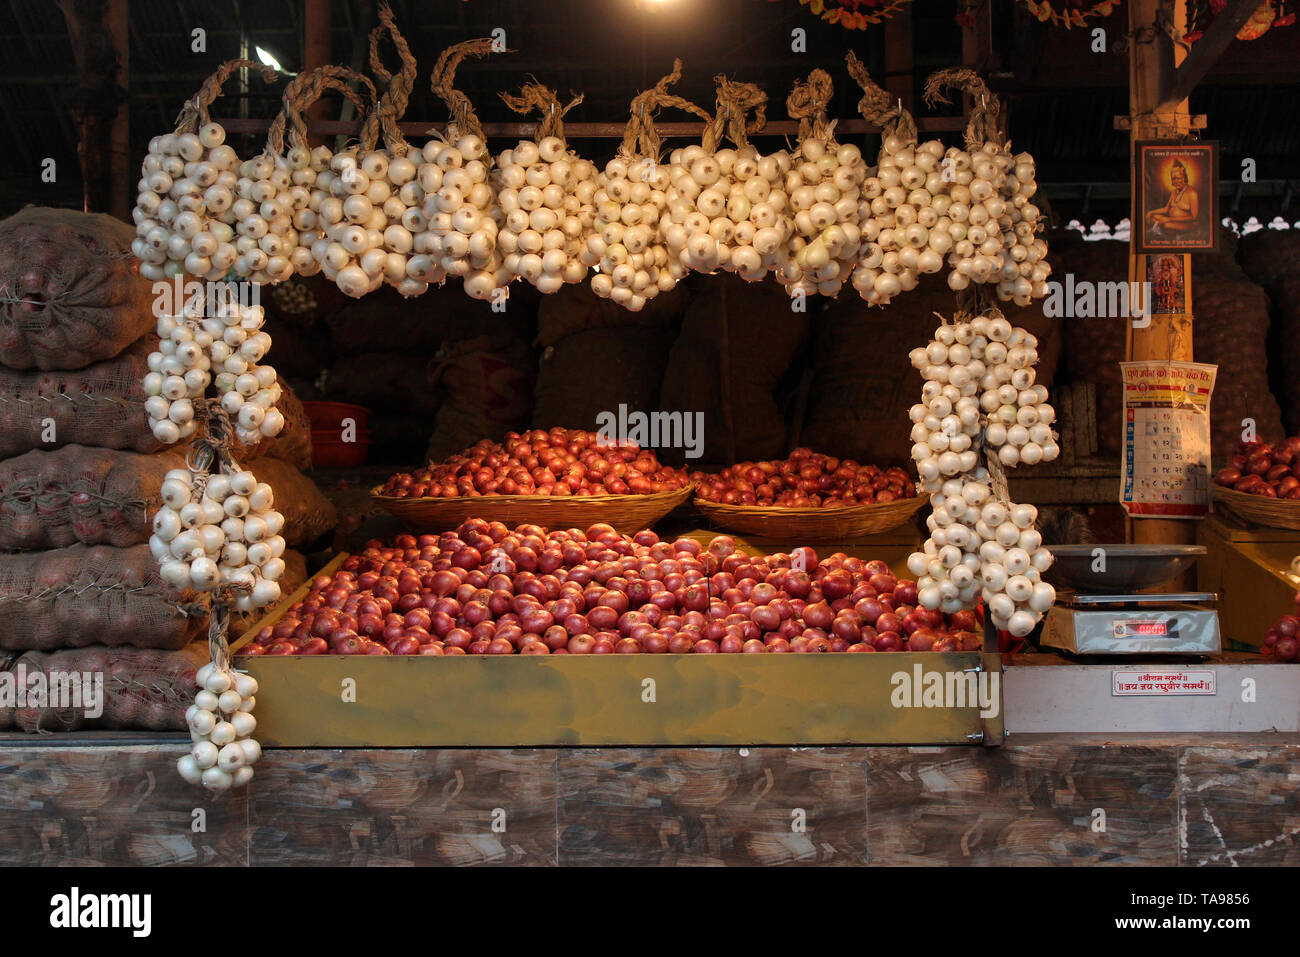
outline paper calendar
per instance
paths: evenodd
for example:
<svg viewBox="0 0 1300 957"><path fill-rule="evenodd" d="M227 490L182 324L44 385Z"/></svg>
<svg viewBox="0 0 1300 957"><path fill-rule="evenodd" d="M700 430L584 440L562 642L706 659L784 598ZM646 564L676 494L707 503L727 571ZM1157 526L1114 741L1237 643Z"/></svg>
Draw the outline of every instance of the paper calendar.
<svg viewBox="0 0 1300 957"><path fill-rule="evenodd" d="M1200 518L1209 512L1210 427L1209 406L1218 366L1185 362L1149 361L1121 363L1124 387L1124 465L1120 503L1133 517Z"/></svg>

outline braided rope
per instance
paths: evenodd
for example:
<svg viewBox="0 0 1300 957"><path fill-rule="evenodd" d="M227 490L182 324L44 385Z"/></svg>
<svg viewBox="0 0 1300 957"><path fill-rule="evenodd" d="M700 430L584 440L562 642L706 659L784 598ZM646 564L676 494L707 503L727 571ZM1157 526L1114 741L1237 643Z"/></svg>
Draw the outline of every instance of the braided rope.
<svg viewBox="0 0 1300 957"><path fill-rule="evenodd" d="M453 130L460 135L473 135L483 139L483 131L469 98L454 86L455 73L461 62L469 55L481 59L492 52L493 42L489 37L463 41L445 49L440 55L431 76L431 90L443 100L450 114L449 137L453 135Z"/></svg>
<svg viewBox="0 0 1300 957"><path fill-rule="evenodd" d="M943 95L944 88L956 88L973 98L975 102L965 134L965 142L968 150L980 149L986 142L1002 142L1002 121L1000 100L991 92L979 74L972 70L961 68L951 68L935 72L927 80L924 91L924 97L927 104L933 106L937 103L947 104L952 102Z"/></svg>
<svg viewBox="0 0 1300 957"><path fill-rule="evenodd" d="M387 86L377 108L386 147L392 156L405 156L412 149L400 132L398 121L405 112L418 70L418 64L406 41L396 26L392 10L388 3L384 1L379 8L380 23L371 32L369 38L369 62L373 73ZM379 52L380 39L386 33L390 37L401 61L401 67L396 75L389 72L383 64Z"/></svg>
<svg viewBox="0 0 1300 957"><path fill-rule="evenodd" d="M539 141L550 136L565 140L563 121L565 115L584 100L583 94L576 94L567 106L561 106L557 95L554 91L540 83L534 82L523 85L519 97L500 91L499 96L513 112L523 115L536 110L542 117L534 133L534 138Z"/></svg>
<svg viewBox="0 0 1300 957"><path fill-rule="evenodd" d="M248 68L258 70L267 84L275 83L278 73L271 67L243 59L233 59L223 63L204 82L195 96L185 102L177 119L175 133L196 132L200 125L210 123L209 107L222 93L222 88L227 80L238 70Z"/></svg>
<svg viewBox="0 0 1300 957"><path fill-rule="evenodd" d="M368 77L344 67L324 66L314 70L300 74L291 81L284 93L282 110L273 123L268 135L267 152L277 156L283 152L285 131L287 127L290 144L305 148L309 145L307 125L303 115L328 89L339 92L355 105L359 114L365 117L361 134L362 143L372 148L375 141L378 120L374 113L377 97L374 85ZM349 83L358 83L369 95L369 105L353 87Z"/></svg>
<svg viewBox="0 0 1300 957"><path fill-rule="evenodd" d="M661 108L670 107L681 109L701 119L707 124L714 119L707 112L692 102L669 93L667 89L681 78L682 61L678 58L674 60L672 71L663 77L652 87L640 93L631 101L630 114L622 146L623 152L658 159L662 140L653 124L653 117Z"/></svg>
<svg viewBox="0 0 1300 957"><path fill-rule="evenodd" d="M794 88L787 98L787 112L791 118L799 120L799 130L798 135L801 140L810 137L829 141L833 137L835 122L828 120L826 110L833 92L833 83L828 73L821 69L813 69L806 81L796 80Z"/></svg>
<svg viewBox="0 0 1300 957"><path fill-rule="evenodd" d="M716 108L715 114L707 126L702 141L703 147L711 153L716 151L725 133L735 146L739 148L748 145L748 135L759 131L765 126L767 96L756 84L731 81L725 75L719 74L714 78L717 85ZM754 115L752 121L747 122L747 116L752 111Z"/></svg>
<svg viewBox="0 0 1300 957"><path fill-rule="evenodd" d="M871 79L865 66L851 50L846 57L848 72L864 91L858 105L858 110L865 120L879 126L886 135L894 135L914 145L918 138L918 131L913 117L890 94Z"/></svg>

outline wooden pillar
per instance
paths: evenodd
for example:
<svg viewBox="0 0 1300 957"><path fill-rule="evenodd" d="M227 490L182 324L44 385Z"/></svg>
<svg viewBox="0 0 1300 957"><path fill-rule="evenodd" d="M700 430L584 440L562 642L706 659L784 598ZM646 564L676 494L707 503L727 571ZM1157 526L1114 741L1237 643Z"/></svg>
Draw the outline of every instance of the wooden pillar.
<svg viewBox="0 0 1300 957"><path fill-rule="evenodd" d="M331 0L305 0L303 10L303 30L304 34L302 71L306 72L331 63ZM308 109L308 117L312 119L325 119L327 102L321 98Z"/></svg>
<svg viewBox="0 0 1300 957"><path fill-rule="evenodd" d="M130 144L130 75L129 0L110 0L108 27L118 65L118 86L121 98L112 124L111 139L111 189L108 210L113 216L130 221L135 190L131 187L136 177L133 167Z"/></svg>
<svg viewBox="0 0 1300 957"><path fill-rule="evenodd" d="M129 208L129 130L124 92L128 47L127 0L61 0L60 6L67 24L79 83L69 105L77 130L78 152L84 185L83 204L87 211L108 212L126 216Z"/></svg>
<svg viewBox="0 0 1300 957"><path fill-rule="evenodd" d="M1130 127L1131 195L1137 195L1136 141L1177 137L1190 132L1191 122L1186 99L1171 104L1165 101L1174 70L1186 55L1156 23L1162 0L1130 0L1128 5L1130 32ZM1193 361L1193 325L1191 311L1192 279L1189 256L1183 256L1188 298L1188 314L1183 316L1154 315L1144 329L1128 324L1126 358L1132 360ZM1147 544L1192 544L1195 540L1196 525L1194 521L1150 518L1127 519L1130 541ZM1145 257L1137 254L1140 222L1133 222L1129 261L1129 281L1146 282ZM1174 24L1180 29L1186 29L1186 0L1174 0Z"/></svg>

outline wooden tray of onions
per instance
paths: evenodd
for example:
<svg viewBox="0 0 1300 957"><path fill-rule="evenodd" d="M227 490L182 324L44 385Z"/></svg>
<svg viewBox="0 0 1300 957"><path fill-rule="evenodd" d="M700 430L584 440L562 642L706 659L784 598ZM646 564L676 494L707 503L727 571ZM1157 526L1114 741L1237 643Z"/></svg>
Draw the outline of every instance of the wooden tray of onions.
<svg viewBox="0 0 1300 957"><path fill-rule="evenodd" d="M905 524L928 500L925 496L914 496L884 503L818 507L793 507L721 504L696 499L694 504L707 518L713 527L743 534L758 535L770 538L790 538L809 541L820 541L858 537L885 532Z"/></svg>
<svg viewBox="0 0 1300 957"><path fill-rule="evenodd" d="M906 523L928 499L916 494L911 478L900 468L885 469L815 452L799 446L786 459L757 462L741 462L727 467L717 474L692 473L698 491L694 504L716 528L765 537L822 540L858 537L892 530Z"/></svg>
<svg viewBox="0 0 1300 957"><path fill-rule="evenodd" d="M578 496L534 495L488 495L445 497L398 497L381 495L382 486L372 490L372 501L402 521L413 531L420 533L438 533L455 527L469 518L478 517L511 525L530 523L547 528L584 528L604 522L623 532L633 532L650 527L688 499L692 493L691 487L649 494L619 494Z"/></svg>

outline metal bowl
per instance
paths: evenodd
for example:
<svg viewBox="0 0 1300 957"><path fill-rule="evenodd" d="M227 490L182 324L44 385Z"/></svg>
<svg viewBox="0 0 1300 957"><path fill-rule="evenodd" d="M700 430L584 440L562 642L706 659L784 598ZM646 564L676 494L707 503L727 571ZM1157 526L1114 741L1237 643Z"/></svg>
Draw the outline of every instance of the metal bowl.
<svg viewBox="0 0 1300 957"><path fill-rule="evenodd" d="M1127 593L1163 584L1178 576L1192 565L1197 558L1207 553L1206 547L1194 545L1083 544L1047 546L1055 560L1045 577L1055 585L1061 585L1082 593L1104 594Z"/></svg>

